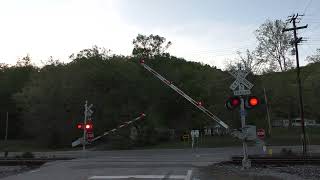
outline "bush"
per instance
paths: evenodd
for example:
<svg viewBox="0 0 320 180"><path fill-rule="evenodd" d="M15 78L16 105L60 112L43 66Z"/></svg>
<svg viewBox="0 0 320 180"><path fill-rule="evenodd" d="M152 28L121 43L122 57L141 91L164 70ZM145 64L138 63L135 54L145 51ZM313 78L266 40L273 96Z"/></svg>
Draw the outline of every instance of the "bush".
<svg viewBox="0 0 320 180"><path fill-rule="evenodd" d="M30 152L25 152L20 156L23 158L34 158L34 154Z"/></svg>
<svg viewBox="0 0 320 180"><path fill-rule="evenodd" d="M293 151L290 149L282 148L280 154L283 155L294 155Z"/></svg>

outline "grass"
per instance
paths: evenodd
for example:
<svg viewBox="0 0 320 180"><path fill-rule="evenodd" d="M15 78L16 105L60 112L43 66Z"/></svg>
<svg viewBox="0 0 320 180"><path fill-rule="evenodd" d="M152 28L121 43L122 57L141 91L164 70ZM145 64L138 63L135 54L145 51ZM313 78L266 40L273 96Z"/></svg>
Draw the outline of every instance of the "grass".
<svg viewBox="0 0 320 180"><path fill-rule="evenodd" d="M233 146L237 146L242 144L242 142L236 139L229 136L206 136L208 137L199 138L199 141L195 146L202 148L209 148L220 147ZM191 146L191 139L188 141L176 141L164 142L157 145L147 147L147 148L154 149L173 149L190 148Z"/></svg>
<svg viewBox="0 0 320 180"><path fill-rule="evenodd" d="M3 141L0 141L0 152L8 151L11 152L35 152L40 151L38 152L56 151L75 150L82 148L80 147L74 148L68 147L56 149L52 149L42 146L35 142L30 140L8 140L7 142Z"/></svg>
<svg viewBox="0 0 320 180"><path fill-rule="evenodd" d="M7 150L10 152L25 152L48 151L54 151L77 150L83 148L81 147L73 148L69 147L56 149L52 149L46 148L32 141L20 140L10 140L6 142L0 140L0 152ZM301 132L301 128L295 127L297 128L273 128L272 131L271 137L266 137L265 142L269 145L301 145L301 140L300 136ZM208 148L220 147L237 146L241 146L242 142L241 141L230 136L207 136L202 138L199 138L199 142L197 147ZM191 140L183 142L179 140L159 143L159 144L153 146L134 148L135 149L170 149L191 148ZM320 144L320 128L306 128L307 136L308 134L310 144L315 145ZM254 142L249 144L254 145Z"/></svg>
<svg viewBox="0 0 320 180"><path fill-rule="evenodd" d="M6 150L10 152L16 151L19 152L31 152L40 150L42 151L46 150L45 148L41 147L37 144L31 141L19 140L10 140L6 141L0 141L0 147L1 151L6 151Z"/></svg>
<svg viewBox="0 0 320 180"><path fill-rule="evenodd" d="M301 145L301 128L297 127L293 128L276 128L272 129L272 132L271 137L267 137L266 140L267 143L271 145ZM320 144L320 128L306 128L306 134L310 144L315 145Z"/></svg>
<svg viewBox="0 0 320 180"><path fill-rule="evenodd" d="M301 145L301 140L300 136L301 132L301 128L294 128L272 128L272 136L265 139L265 142L269 145L277 146L278 145ZM207 136L200 140L198 147L207 148L221 147L236 146L241 146L243 142L230 136ZM191 140L188 141L190 142L176 141L164 142L154 146L147 147L147 148L158 149L163 149L167 148L171 149L176 148L191 148ZM306 128L307 136L309 137L309 141L311 145L315 145L320 144L320 128ZM255 145L255 143L249 143L249 145Z"/></svg>

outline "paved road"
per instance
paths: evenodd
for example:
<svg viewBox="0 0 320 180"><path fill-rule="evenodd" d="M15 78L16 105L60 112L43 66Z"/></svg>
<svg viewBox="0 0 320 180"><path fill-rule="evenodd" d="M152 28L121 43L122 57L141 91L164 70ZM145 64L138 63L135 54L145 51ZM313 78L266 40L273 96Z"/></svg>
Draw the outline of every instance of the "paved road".
<svg viewBox="0 0 320 180"><path fill-rule="evenodd" d="M242 147L230 147L228 148L206 148L193 150L191 149L154 150L136 150L114 151L87 151L85 158L82 153L78 151L68 152L55 152L55 156L75 156L79 158L68 161L59 161L47 163L38 169L17 175L5 178L2 180L78 180L99 179L106 179L111 176L124 177L132 176L138 179L142 177L152 177L156 178L165 177L168 179L173 178L185 177L192 172L192 177L197 178L198 169L203 166L207 166L211 164L229 159L231 155L238 155L242 153ZM258 154L262 153L261 147L249 147L249 154ZM281 148L273 148L278 150Z"/></svg>
<svg viewBox="0 0 320 180"><path fill-rule="evenodd" d="M192 172L192 176L196 177L198 167L207 166L214 163L229 159L230 155L238 154L241 153L241 147L235 148L223 148L201 149L192 150L192 149L155 150L107 151L91 151L87 152L86 157L84 157L68 161L58 161L45 164L41 168L17 175L4 178L4 180L84 180L93 179L98 176L130 176L144 175L140 177L147 177L146 175L153 177L159 177L174 178L185 177ZM251 153L255 153L259 151L257 147L253 147L249 149ZM81 152L72 152L77 156L81 156Z"/></svg>

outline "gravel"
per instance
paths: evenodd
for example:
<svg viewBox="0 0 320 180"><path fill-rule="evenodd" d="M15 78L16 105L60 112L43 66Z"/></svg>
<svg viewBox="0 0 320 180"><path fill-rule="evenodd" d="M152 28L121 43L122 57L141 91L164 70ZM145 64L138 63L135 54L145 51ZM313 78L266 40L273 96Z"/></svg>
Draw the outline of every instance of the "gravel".
<svg viewBox="0 0 320 180"><path fill-rule="evenodd" d="M221 179L225 180L287 180L285 179L294 180L305 180L303 179L312 180L320 180L320 175L319 166L304 165L288 166L264 166L252 167L247 170L243 170L241 166L228 164L218 163L220 164L216 164L203 168L199 169L199 178L202 180L217 180Z"/></svg>
<svg viewBox="0 0 320 180"><path fill-rule="evenodd" d="M8 176L15 175L28 171L34 169L34 167L22 166L0 166L0 178L3 178Z"/></svg>

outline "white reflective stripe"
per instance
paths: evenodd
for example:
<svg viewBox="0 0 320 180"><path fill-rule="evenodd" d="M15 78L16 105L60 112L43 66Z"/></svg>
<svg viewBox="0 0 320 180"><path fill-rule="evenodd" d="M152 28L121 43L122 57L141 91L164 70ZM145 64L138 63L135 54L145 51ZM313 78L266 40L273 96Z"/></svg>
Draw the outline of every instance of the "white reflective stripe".
<svg viewBox="0 0 320 180"><path fill-rule="evenodd" d="M90 180L97 179L127 179L131 178L138 179L165 179L163 178L170 179L184 179L187 177L184 175L172 175L168 176L164 175L128 175L126 176L93 176L89 178Z"/></svg>
<svg viewBox="0 0 320 180"><path fill-rule="evenodd" d="M124 124L122 125L120 125L119 128L121 128L125 126Z"/></svg>
<svg viewBox="0 0 320 180"><path fill-rule="evenodd" d="M118 130L118 129L115 128L115 129L110 130L105 132L100 136L98 136L91 141L92 142L102 137ZM140 115L139 117L135 118L135 119L128 122L124 122L128 124L122 124L120 127L119 125L119 129L121 127L127 126L129 124L141 119Z"/></svg>
<svg viewBox="0 0 320 180"><path fill-rule="evenodd" d="M101 138L103 136L98 136L94 138L94 140L93 138L91 142L95 141L96 140Z"/></svg>

